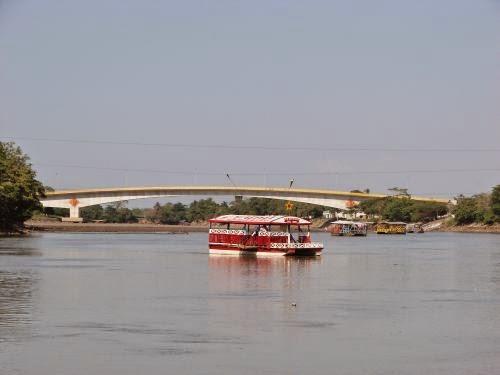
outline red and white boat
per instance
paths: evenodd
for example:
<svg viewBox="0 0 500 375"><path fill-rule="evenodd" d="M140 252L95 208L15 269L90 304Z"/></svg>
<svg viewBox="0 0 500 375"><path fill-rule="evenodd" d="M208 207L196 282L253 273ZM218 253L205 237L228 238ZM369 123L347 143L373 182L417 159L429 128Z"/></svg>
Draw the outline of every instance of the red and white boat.
<svg viewBox="0 0 500 375"><path fill-rule="evenodd" d="M298 217L288 216L259 216L237 215L224 215L209 220L210 225L209 234L209 248L210 254L226 254L276 256L292 255L299 256L315 256L320 255L324 244L311 241L310 230L311 222Z"/></svg>

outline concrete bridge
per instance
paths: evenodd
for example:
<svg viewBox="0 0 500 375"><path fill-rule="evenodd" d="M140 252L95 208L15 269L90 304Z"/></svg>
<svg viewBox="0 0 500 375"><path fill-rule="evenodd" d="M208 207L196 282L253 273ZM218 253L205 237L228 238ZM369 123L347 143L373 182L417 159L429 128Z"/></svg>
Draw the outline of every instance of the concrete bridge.
<svg viewBox="0 0 500 375"><path fill-rule="evenodd" d="M162 186L158 187L133 187L63 190L59 191L47 192L45 198L41 200L44 207L70 208L70 220L79 221L79 208L95 205L137 199L185 196L220 196L253 197L276 199L306 203L346 210L355 206L361 201L369 199L388 197L386 195L315 189L268 187L242 187L220 186ZM451 203L449 199L443 199L419 197L410 197L414 200L428 202Z"/></svg>

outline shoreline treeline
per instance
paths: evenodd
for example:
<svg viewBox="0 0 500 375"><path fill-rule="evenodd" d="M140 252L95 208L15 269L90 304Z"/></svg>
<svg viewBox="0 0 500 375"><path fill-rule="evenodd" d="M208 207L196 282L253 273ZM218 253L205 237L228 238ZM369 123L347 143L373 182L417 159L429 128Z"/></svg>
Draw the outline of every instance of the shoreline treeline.
<svg viewBox="0 0 500 375"><path fill-rule="evenodd" d="M286 201L261 198L253 198L219 203L209 198L194 201L189 204L175 203L156 204L151 208L127 208L125 202L119 202L104 206L100 205L82 208L80 212L82 217L86 221L102 221L110 223L136 223L140 221L159 224L184 224L204 222L215 216L226 214L241 214L256 215L287 214L315 219L322 218L325 210L340 212L332 208L302 203L293 203L292 210L286 210ZM451 224L462 225L477 223L489 225L500 222L500 185L496 185L491 192L475 195L471 197L457 196L457 204L453 206L440 203L415 201L407 197L398 196L367 200L350 210L350 214L365 213L364 220L377 221L381 220L426 223L443 217L450 216ZM68 211L64 209L49 209L43 210L48 214L58 216L68 216Z"/></svg>
<svg viewBox="0 0 500 375"><path fill-rule="evenodd" d="M480 223L490 225L497 223L500 223L500 185L497 185L493 188L491 193L486 193L474 195L470 197L461 196L457 197L457 205L453 208L452 212L454 216L455 223L458 225L463 225L475 223Z"/></svg>
<svg viewBox="0 0 500 375"><path fill-rule="evenodd" d="M12 142L0 142L0 233L14 233L22 231L24 222L31 217L33 212L42 208L39 199L44 196L45 191L41 182L36 179L36 173L33 169L28 156L22 152L22 150Z"/></svg>
<svg viewBox="0 0 500 375"><path fill-rule="evenodd" d="M321 218L324 210L331 210L330 208L302 203L293 203L292 209L286 210L286 201L261 198L252 198L219 203L210 198L192 201L189 205L178 202L161 204L157 202L152 208L137 208L129 209L123 201L104 206L99 205L82 208L80 214L84 221L104 221L110 223L136 223L140 221L161 224L178 224L204 222L215 216L227 214L270 215L285 215L289 214L302 217ZM48 208L43 211L48 215L61 216L68 216L68 209L52 209Z"/></svg>

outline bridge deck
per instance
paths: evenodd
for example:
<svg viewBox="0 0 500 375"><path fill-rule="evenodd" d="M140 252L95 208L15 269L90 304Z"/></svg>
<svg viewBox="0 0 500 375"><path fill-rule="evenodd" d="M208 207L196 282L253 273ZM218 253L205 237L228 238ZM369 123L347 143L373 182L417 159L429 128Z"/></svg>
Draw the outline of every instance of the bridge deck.
<svg viewBox="0 0 500 375"><path fill-rule="evenodd" d="M115 196L124 194L141 195L204 195L253 195L251 194L279 196L279 195L288 196L292 195L310 198L350 199L358 201L376 198L383 198L389 196L385 194L349 192L324 189L291 188L273 187L260 187L244 186L240 187L224 186L155 186L151 187L132 187L110 188L76 189L46 192L47 200L53 200L58 198L75 197L80 197ZM411 199L418 201L445 203L449 203L450 199L435 198L429 197L418 197L412 196Z"/></svg>

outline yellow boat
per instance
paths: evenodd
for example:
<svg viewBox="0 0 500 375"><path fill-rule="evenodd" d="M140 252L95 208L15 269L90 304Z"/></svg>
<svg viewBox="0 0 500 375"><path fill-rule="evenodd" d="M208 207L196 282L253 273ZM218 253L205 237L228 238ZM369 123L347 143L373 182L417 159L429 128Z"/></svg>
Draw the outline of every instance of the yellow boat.
<svg viewBox="0 0 500 375"><path fill-rule="evenodd" d="M381 222L376 225L376 233L379 234L406 234L406 223L402 222Z"/></svg>

